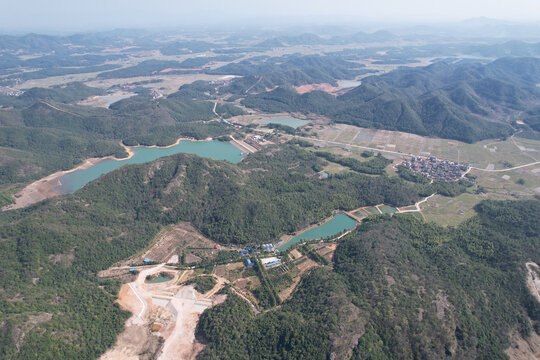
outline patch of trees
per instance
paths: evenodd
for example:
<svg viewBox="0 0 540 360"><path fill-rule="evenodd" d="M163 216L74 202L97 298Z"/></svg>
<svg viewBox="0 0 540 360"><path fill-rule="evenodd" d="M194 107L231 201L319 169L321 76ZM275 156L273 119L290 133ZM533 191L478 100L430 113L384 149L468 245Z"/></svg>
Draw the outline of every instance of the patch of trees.
<svg viewBox="0 0 540 360"><path fill-rule="evenodd" d="M61 76L75 74L80 74L100 72L113 70L118 69L122 65L114 64L105 64L103 65L99 65L89 66L77 68L66 68L62 67L56 68L47 68L39 70L20 73L21 74L15 74L8 77L7 76L7 80L12 79L21 79L25 81L35 79L44 79L50 77L57 76Z"/></svg>
<svg viewBox="0 0 540 360"><path fill-rule="evenodd" d="M343 157L336 155L332 153L321 151L316 151L315 154L320 157L332 162L345 166L357 172L376 175L380 175L384 173L384 170L392 161L384 157L380 153L372 159L365 161L361 161L354 158L348 157Z"/></svg>
<svg viewBox="0 0 540 360"><path fill-rule="evenodd" d="M398 166L397 168L397 172L400 177L405 180L416 183L421 184L426 184L430 183L430 179L422 174L410 170L402 166Z"/></svg>
<svg viewBox="0 0 540 360"><path fill-rule="evenodd" d="M231 117L248 114L244 111L244 110L237 106L231 104L226 103L222 104L218 104L216 107L216 111L221 117L226 119Z"/></svg>
<svg viewBox="0 0 540 360"><path fill-rule="evenodd" d="M199 293L204 294L212 289L213 289L217 282L215 278L212 276L198 276L192 279L191 279L184 283L187 285L193 284L196 291L197 290Z"/></svg>
<svg viewBox="0 0 540 360"><path fill-rule="evenodd" d="M251 310L245 301L232 294L228 295L228 299L223 303L204 312L201 316L196 332L199 339L204 339L208 345L198 357L200 359L319 359L323 360L336 355L340 358L344 358L342 353L333 351L332 344L340 327L339 316L350 305L349 293L341 277L336 274L323 269L315 269L304 278L293 296L278 309L253 317Z"/></svg>
<svg viewBox="0 0 540 360"><path fill-rule="evenodd" d="M265 126L271 129L275 129L280 130L288 134L294 135L295 133L296 135L297 130L296 128L286 125L275 123L269 123L265 125Z"/></svg>
<svg viewBox="0 0 540 360"><path fill-rule="evenodd" d="M280 304L281 302L279 297L275 289L274 285L269 279L266 269L262 264L259 259L255 259L255 267L258 277L260 281L260 286L253 290L253 293L259 302L259 305L263 308L270 308Z"/></svg>
<svg viewBox="0 0 540 360"><path fill-rule="evenodd" d="M421 196L428 196L434 193L449 197L455 197L467 191L467 189L473 186L474 182L467 179L461 179L457 181L447 182L439 180L434 180L433 183L427 184L423 184L418 186L418 191Z"/></svg>

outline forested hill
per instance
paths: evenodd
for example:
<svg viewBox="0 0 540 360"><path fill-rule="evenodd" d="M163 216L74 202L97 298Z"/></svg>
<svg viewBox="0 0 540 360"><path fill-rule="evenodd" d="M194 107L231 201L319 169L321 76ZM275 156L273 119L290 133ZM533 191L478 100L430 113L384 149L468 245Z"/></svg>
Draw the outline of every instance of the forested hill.
<svg viewBox="0 0 540 360"><path fill-rule="evenodd" d="M395 130L472 142L488 138L506 137L513 132L511 126L501 120L507 117L517 119L517 114L533 107L540 99L540 90L534 85L540 81L540 59L532 58L504 58L485 65L474 63L453 64L445 62L441 62L422 68L399 69L385 75L366 77L360 86L337 98L325 93L317 91L301 95L291 89L279 88L272 91L249 96L242 102L247 106L270 112L296 112L321 114L329 117L336 121L367 127Z"/></svg>
<svg viewBox="0 0 540 360"><path fill-rule="evenodd" d="M25 209L0 213L0 251L3 255L3 270L0 274L0 359L29 359L40 353L44 359L95 359L113 344L127 315L114 305L115 283L97 279L96 272L143 249L162 227L182 221L190 222L205 235L221 243L267 242L326 218L336 209L350 210L360 206L384 203L400 206L418 201L417 189L397 178L365 176L354 172L321 180L316 170L324 162L317 155L293 146L274 146L249 156L237 165L179 154L146 164L122 167L89 184L75 194L43 202ZM232 298L203 315L198 335L210 344L200 358L241 359L294 359L301 358L326 359L333 354L340 359L352 354L355 359L419 357L438 360L441 354L460 359L468 354L491 359L503 358L503 350L509 345L508 334L513 331L525 336L539 330L540 310L524 286L524 261L539 261L540 231L537 216L540 212L540 201L485 202L476 207L479 215L456 228L444 228L417 220L411 215L376 218L345 238L336 251L333 269L317 269L305 277L293 297L280 308L254 318L239 299Z"/></svg>
<svg viewBox="0 0 540 360"><path fill-rule="evenodd" d="M410 215L399 215L372 219L347 236L339 245L334 256L333 270L317 268L306 275L290 300L277 309L254 318L244 301L233 296L224 303L204 312L197 327L197 337L208 345L198 359L397 359L508 359L504 351L511 346L510 336L528 339L533 333L540 334L540 305L527 290L525 261L540 261L540 225L537 220L540 209L540 201L484 201L476 207L477 215L456 228L445 228L423 222Z"/></svg>
<svg viewBox="0 0 540 360"><path fill-rule="evenodd" d="M179 154L146 164L122 167L88 184L75 194L49 200L24 209L0 213L0 252L4 258L0 279L0 359L32 359L38 354L44 359L85 359L96 358L113 344L127 316L114 303L114 285L97 279L96 272L132 255L146 246L160 229L169 224L187 220L208 237L223 244L267 242L325 219L336 209L353 209L361 206L386 203L398 206L414 203L419 197L415 188L396 178L366 176L355 173L321 180L316 170L324 161L312 153L293 146L271 147L251 155L237 165L200 158L193 155Z"/></svg>
<svg viewBox="0 0 540 360"><path fill-rule="evenodd" d="M232 63L207 72L207 73L224 75L229 74L243 76L232 81L230 85L225 87L223 91L235 94L257 93L264 92L277 86L298 86L307 84L328 83L337 86L337 80L344 79L352 79L367 71L362 64L351 62L337 56L322 55L299 55L295 54L278 57L273 57L243 60L237 63Z"/></svg>
<svg viewBox="0 0 540 360"><path fill-rule="evenodd" d="M111 105L109 109L80 106L73 103L93 95L101 95L105 92L100 89L89 87L81 83L71 83L66 85L49 88L32 88L19 97L0 96L0 104L14 108L0 111L0 185L11 183L22 183L37 179L59 170L66 170L72 168L87 158L114 155L118 157L126 156L124 149L119 144L120 140L126 145L170 145L180 137L192 137L198 139L221 136L230 133L231 128L217 122L202 122L217 118L212 110L214 103L203 100L193 100L192 93L184 89L163 98L155 99L147 92L117 102ZM216 109L224 117L244 113L241 109L231 104L223 104Z"/></svg>

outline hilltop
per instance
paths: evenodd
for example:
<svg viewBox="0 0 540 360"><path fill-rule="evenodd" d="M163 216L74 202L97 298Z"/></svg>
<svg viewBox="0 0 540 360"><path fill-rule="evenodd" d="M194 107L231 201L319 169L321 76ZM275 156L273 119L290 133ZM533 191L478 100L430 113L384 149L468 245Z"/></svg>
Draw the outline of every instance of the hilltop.
<svg viewBox="0 0 540 360"><path fill-rule="evenodd" d="M540 81L540 60L535 58L500 59L487 65L475 64L452 64L441 62L421 68L401 69L379 76L371 76L364 79L361 85L343 95L337 97L318 91L300 95L287 88L279 88L272 91L249 96L243 101L244 105L270 112L292 112L315 113L327 116L335 121L361 126L410 132L422 135L434 136L472 142L488 138L506 137L512 133L512 128L501 119L505 117L526 110L535 104L540 94L535 84Z"/></svg>

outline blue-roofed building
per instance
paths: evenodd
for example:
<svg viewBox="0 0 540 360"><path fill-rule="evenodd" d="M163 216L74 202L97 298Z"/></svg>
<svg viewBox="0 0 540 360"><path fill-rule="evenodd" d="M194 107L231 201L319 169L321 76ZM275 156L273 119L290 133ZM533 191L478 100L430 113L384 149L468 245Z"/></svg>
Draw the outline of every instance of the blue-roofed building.
<svg viewBox="0 0 540 360"><path fill-rule="evenodd" d="M241 256L249 254L250 253L246 250L240 250L239 253Z"/></svg>
<svg viewBox="0 0 540 360"><path fill-rule="evenodd" d="M246 259L244 263L246 267L253 267L255 264L250 260L252 259Z"/></svg>
<svg viewBox="0 0 540 360"><path fill-rule="evenodd" d="M151 260L149 258L145 258L143 261L146 263L149 263Z"/></svg>
<svg viewBox="0 0 540 360"><path fill-rule="evenodd" d="M279 260L272 262L268 263L264 266L269 267L279 264L280 264L280 260Z"/></svg>

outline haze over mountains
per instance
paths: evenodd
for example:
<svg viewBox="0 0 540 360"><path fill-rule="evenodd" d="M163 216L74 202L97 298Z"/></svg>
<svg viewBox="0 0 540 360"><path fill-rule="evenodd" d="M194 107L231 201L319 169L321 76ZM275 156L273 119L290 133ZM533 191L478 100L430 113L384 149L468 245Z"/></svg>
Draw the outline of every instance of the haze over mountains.
<svg viewBox="0 0 540 360"><path fill-rule="evenodd" d="M439 23L391 23L391 15L404 5L396 4L384 22L341 24L299 22L290 26L237 24L233 26L182 24L183 29L119 30L57 34L0 34L0 255L0 359L132 359L175 358L198 359L366 359L523 359L540 357L540 225L540 24L481 18L455 22L451 12ZM62 195L54 191L68 174L78 176L109 162L116 165L82 182L74 193ZM204 151L187 154L176 150L187 138L201 150L210 144L235 150L236 161L217 160ZM239 11L229 22L251 13L254 2L243 8L216 2L211 18ZM338 216L353 224L312 238L302 236L332 225ZM158 154L140 165L116 162L144 150ZM305 16L325 10L328 2L313 1ZM418 2L412 0L402 14L407 22ZM126 14L149 5L133 0ZM112 4L102 23L110 20L119 4ZM179 8L175 7L163 18L164 26ZM288 17L302 5L290 3ZM528 9L510 9L508 17L524 12ZM163 3L147 12L148 22ZM200 5L186 5L184 16ZM350 2L351 17L359 6ZM492 12L500 11L501 4L492 4ZM337 1L335 12L347 2Z"/></svg>

